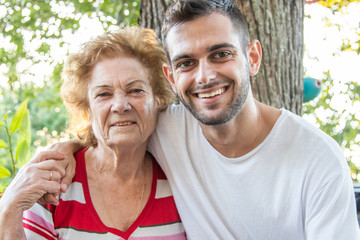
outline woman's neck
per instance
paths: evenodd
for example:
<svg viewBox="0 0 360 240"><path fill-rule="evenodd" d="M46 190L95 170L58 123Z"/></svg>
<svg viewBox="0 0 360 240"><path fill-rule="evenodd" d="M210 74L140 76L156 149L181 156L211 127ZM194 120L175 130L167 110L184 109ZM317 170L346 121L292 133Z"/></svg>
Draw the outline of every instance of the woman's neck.
<svg viewBox="0 0 360 240"><path fill-rule="evenodd" d="M125 181L135 179L142 175L144 171L144 166L147 158L150 158L146 152L146 146L141 146L137 148L129 149L121 148L123 149L115 148L115 149L105 146L105 147L100 145L96 147L91 147L87 150L85 154L86 164L89 171L97 174L98 175L104 175L122 179Z"/></svg>

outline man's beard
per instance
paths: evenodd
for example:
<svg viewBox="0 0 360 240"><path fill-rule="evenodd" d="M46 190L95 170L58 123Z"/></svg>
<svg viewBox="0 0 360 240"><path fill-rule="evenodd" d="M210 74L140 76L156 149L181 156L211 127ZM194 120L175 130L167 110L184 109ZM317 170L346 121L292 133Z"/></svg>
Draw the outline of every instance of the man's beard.
<svg viewBox="0 0 360 240"><path fill-rule="evenodd" d="M184 105L193 115L200 122L205 125L218 125L225 124L236 116L242 108L246 100L249 93L250 78L249 73L249 67L247 63L246 67L246 71L241 81L240 86L239 84L235 93L235 97L228 103L226 107L222 113L217 116L211 118L197 109L192 102L186 102L179 94L178 97ZM227 89L228 92L232 89Z"/></svg>

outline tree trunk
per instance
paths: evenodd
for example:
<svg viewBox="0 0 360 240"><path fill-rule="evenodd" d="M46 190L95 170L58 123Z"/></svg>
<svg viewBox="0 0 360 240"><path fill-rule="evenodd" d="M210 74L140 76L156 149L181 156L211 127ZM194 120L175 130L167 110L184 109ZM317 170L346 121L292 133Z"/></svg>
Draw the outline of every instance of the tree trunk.
<svg viewBox="0 0 360 240"><path fill-rule="evenodd" d="M251 39L257 39L262 43L263 54L262 65L258 74L251 80L254 96L260 101L266 104L279 108L283 107L301 116L302 110L303 84L303 69L302 65L303 53L303 34L304 0L235 0L240 9L248 22ZM161 24L165 10L174 0L142 0L139 24L144 27L153 28L160 38Z"/></svg>
<svg viewBox="0 0 360 240"><path fill-rule="evenodd" d="M266 0L236 0L239 7L248 21L251 39L257 39L262 43L263 54L262 65L255 79L252 79L252 87L255 97L260 101L266 104L279 108L283 107L301 115L302 111L303 85L303 69L302 65L303 55L303 34L304 0L280 0L276 1Z"/></svg>
<svg viewBox="0 0 360 240"><path fill-rule="evenodd" d="M161 32L162 20L166 10L169 5L175 1L171 0L142 0L141 3L141 8L139 20L139 25L143 27L155 29L154 30L161 40Z"/></svg>

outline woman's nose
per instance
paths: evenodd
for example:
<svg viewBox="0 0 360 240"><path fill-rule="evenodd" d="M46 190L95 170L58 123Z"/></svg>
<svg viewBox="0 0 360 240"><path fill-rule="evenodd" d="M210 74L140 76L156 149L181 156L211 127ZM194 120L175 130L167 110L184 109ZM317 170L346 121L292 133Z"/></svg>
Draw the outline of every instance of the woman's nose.
<svg viewBox="0 0 360 240"><path fill-rule="evenodd" d="M122 113L131 110L131 104L129 103L129 99L123 94L115 94L113 100L111 110L111 111L119 113Z"/></svg>

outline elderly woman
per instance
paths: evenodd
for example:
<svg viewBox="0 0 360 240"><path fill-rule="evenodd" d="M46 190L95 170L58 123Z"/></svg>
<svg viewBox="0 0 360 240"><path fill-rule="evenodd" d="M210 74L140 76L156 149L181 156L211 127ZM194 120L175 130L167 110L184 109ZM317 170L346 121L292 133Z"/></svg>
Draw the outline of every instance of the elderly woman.
<svg viewBox="0 0 360 240"><path fill-rule="evenodd" d="M132 26L115 32L108 32L85 44L81 52L70 57L63 71L62 97L71 115L71 129L75 130L83 145L88 147L76 153L76 173L72 183L65 194L60 194L58 206L33 203L47 192L59 192L59 180L64 173L64 170L49 167L49 161L31 161L22 171L6 191L0 204L2 207L6 206L6 212L14 212L13 219L21 219L22 211L30 207L23 215L23 224L25 231L21 231L21 237L31 239L127 239L139 237L182 239L186 238L166 177L151 154L146 151L149 137L155 129L158 112L173 101L173 95L162 72L162 65L166 58L162 49L157 43L156 37L153 31ZM39 183L34 185L45 188L30 196L26 195L21 187L34 176L42 174ZM35 164L47 164L45 168L28 168ZM21 199L28 202L22 205L18 201L12 202L13 199ZM13 224L19 226L19 220L12 220ZM16 226L7 226L11 229L16 229ZM53 182L54 186L49 187L49 182ZM63 156L50 156L54 158L60 158ZM1 218L7 215L3 211Z"/></svg>

